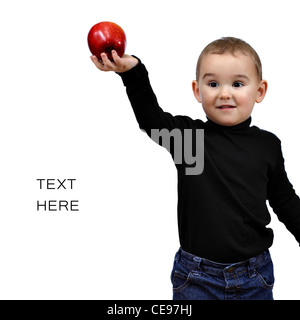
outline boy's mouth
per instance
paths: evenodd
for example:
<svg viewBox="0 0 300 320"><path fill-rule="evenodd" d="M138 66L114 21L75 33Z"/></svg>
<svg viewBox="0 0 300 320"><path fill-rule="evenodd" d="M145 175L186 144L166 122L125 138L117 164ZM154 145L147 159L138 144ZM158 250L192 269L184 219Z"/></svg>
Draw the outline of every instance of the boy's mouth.
<svg viewBox="0 0 300 320"><path fill-rule="evenodd" d="M232 109L236 108L236 106L230 105L223 105L216 107L219 109Z"/></svg>

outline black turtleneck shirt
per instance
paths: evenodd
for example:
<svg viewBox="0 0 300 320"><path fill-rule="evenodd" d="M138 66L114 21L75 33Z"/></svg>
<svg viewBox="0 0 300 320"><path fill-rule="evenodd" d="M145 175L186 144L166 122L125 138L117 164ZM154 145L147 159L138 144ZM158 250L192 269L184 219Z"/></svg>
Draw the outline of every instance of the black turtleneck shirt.
<svg viewBox="0 0 300 320"><path fill-rule="evenodd" d="M257 255L268 249L273 243L273 230L267 227L271 219L266 203L267 200L279 219L300 243L300 201L287 177L284 166L280 140L273 134L250 125L251 118L235 126L222 126L210 121L194 120L187 116L173 116L169 113L162 110L151 87L147 71L144 65L140 62L135 68L120 74L124 84L139 126L151 137L151 129L180 129L183 133L185 129L204 129L204 169L202 173L197 175L187 175L185 170L188 165L184 163L176 165L178 176L178 223L180 244L183 250L204 258L218 262L227 263L242 261Z"/></svg>

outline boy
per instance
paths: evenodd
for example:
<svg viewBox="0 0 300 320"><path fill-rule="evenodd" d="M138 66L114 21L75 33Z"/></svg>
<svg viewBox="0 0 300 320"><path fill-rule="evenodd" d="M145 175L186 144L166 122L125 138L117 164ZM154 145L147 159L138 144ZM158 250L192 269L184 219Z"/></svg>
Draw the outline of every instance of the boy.
<svg viewBox="0 0 300 320"><path fill-rule="evenodd" d="M113 51L114 62L109 61L106 55L102 54L102 62L92 55L91 59L101 71L115 71L121 76L140 127L150 135L152 129L179 129L183 132L187 129L197 130L204 129L204 171L197 175L187 175L185 171L187 164L176 165L178 173L178 215L179 235L181 247L176 254L171 277L173 285L173 299L219 299L226 300L245 299L273 300L272 292L274 280L272 261L268 249L273 243L273 231L266 227L271 219L266 204L266 199L280 219L300 243L300 201L286 175L280 141L275 135L250 125L254 104L262 102L267 90L267 82L262 79L262 67L259 57L253 48L243 40L229 37L214 41L203 50L197 64L196 79L191 83L196 100L201 103L208 121L194 120L186 116L173 116L160 108L151 87L145 66L135 57L126 55L121 58Z"/></svg>

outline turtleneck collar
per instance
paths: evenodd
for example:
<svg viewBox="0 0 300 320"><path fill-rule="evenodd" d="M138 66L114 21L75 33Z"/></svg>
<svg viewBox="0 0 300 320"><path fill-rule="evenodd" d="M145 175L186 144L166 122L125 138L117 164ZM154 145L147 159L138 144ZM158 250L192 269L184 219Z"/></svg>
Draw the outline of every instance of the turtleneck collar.
<svg viewBox="0 0 300 320"><path fill-rule="evenodd" d="M251 123L251 117L248 118L248 119L243 122L233 126L226 126L220 125L214 122L208 118L207 119L206 125L209 127L221 130L241 130L249 128L249 127Z"/></svg>

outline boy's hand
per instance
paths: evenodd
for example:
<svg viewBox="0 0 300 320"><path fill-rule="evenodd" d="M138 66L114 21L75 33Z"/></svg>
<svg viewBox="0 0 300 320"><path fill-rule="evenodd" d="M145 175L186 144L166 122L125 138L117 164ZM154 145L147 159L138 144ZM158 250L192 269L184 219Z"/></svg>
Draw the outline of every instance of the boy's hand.
<svg viewBox="0 0 300 320"><path fill-rule="evenodd" d="M114 62L110 61L105 53L102 53L101 56L102 61L99 61L97 57L93 55L91 58L96 67L102 71L113 71L118 73L122 73L128 71L137 65L139 61L135 58L129 55L125 54L124 54L122 58L119 56L115 50L112 50L112 55Z"/></svg>

